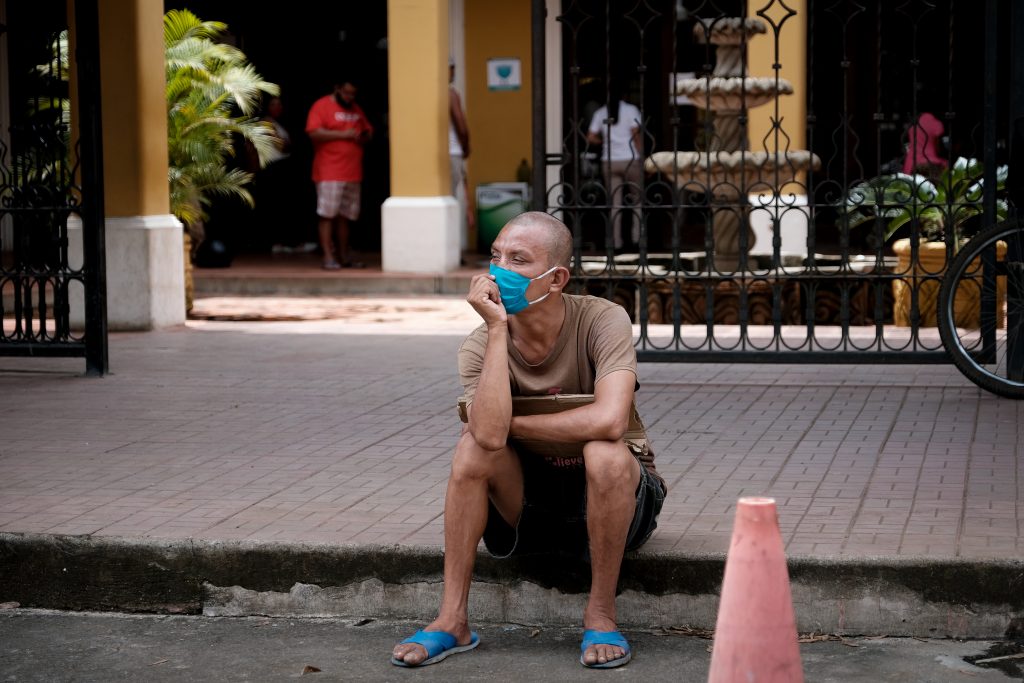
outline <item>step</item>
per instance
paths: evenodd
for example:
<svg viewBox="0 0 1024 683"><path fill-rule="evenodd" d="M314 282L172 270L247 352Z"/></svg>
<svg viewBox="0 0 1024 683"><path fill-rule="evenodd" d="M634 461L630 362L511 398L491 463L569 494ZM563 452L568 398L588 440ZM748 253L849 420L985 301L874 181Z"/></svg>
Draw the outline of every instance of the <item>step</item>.
<svg viewBox="0 0 1024 683"><path fill-rule="evenodd" d="M254 615L309 617L320 616L424 620L434 615L440 598L443 552L435 547L294 544L273 542L135 538L0 533L0 602L18 602L22 607L80 610L205 614L209 616ZM788 563L798 631L830 634L970 638L1019 637L1024 627L1024 563L1017 561L971 561L926 559L790 557ZM589 568L579 560L540 557L499 560L480 553L469 603L472 617L481 621L559 626L579 624L589 584ZM624 562L617 605L621 627L663 627L714 628L725 557L642 552L629 554Z"/></svg>

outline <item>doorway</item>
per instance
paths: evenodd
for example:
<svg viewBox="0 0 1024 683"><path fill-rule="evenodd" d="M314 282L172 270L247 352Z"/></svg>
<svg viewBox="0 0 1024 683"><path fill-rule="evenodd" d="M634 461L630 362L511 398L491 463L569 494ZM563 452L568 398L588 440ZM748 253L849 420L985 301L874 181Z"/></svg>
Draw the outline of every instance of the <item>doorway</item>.
<svg viewBox="0 0 1024 683"><path fill-rule="evenodd" d="M251 209L231 200L216 200L211 208L206 237L222 241L230 254L269 252L274 244L296 245L317 243L316 193L310 177L312 146L304 131L307 112L316 99L331 92L334 80L340 73L354 80L359 89L358 100L376 131L365 152L361 218L352 225L350 238L353 249L363 252L379 252L381 243L380 206L390 194L389 146L388 131L387 24L386 3L329 3L317 6L315 19L299 9L259 5L235 1L191 0L187 2L165 1L165 9L188 9L203 20L225 22L230 38L264 79L280 86L284 109L280 119L291 138L292 146L284 181L290 191L279 193L289 197L284 220L267 221L266 204L261 208L257 186L257 208Z"/></svg>

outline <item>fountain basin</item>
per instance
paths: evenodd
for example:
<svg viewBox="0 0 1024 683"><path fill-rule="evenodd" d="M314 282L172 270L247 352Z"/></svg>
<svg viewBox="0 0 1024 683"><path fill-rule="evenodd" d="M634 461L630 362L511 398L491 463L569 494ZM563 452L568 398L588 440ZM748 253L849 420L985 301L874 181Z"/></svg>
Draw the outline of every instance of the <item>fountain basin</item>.
<svg viewBox="0 0 1024 683"><path fill-rule="evenodd" d="M645 170L649 173L660 173L671 179L680 187L693 191L724 193L739 194L741 190L745 192L767 192L793 181L800 172L820 168L821 162L817 155L805 150L772 153L744 151L688 152L655 152L645 162Z"/></svg>
<svg viewBox="0 0 1024 683"><path fill-rule="evenodd" d="M788 80L763 77L749 77L745 78L733 77L703 77L695 79L685 79L676 82L676 95L686 95L697 106L717 111L740 111L744 108L749 109L761 106L770 102L779 95L793 94L794 90Z"/></svg>

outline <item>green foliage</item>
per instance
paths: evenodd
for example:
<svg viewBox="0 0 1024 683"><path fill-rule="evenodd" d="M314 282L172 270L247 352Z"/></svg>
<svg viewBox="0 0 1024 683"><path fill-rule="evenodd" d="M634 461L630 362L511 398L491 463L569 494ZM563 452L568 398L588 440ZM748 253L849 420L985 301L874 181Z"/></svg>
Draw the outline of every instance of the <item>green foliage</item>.
<svg viewBox="0 0 1024 683"><path fill-rule="evenodd" d="M983 165L977 160L960 157L933 181L920 175L895 174L880 176L851 187L840 209L840 217L850 228L872 221L884 221L884 237L887 241L902 227L916 219L922 236L929 241L946 241L948 234L956 250L965 240L964 228L967 220L983 213ZM997 191L1004 190L1008 169L1005 165L996 169ZM1007 201L1001 198L997 202L997 216L999 220L1005 219L1007 212Z"/></svg>
<svg viewBox="0 0 1024 683"><path fill-rule="evenodd" d="M55 36L51 46L52 59L45 63L36 65L34 71L43 81L60 82L64 85L60 90L66 90L70 71L68 48L69 35L68 30L64 29ZM29 110L32 115L44 112L55 111L60 121L65 127L70 128L70 100L65 96L59 97L45 97L37 100L33 98L29 104Z"/></svg>
<svg viewBox="0 0 1024 683"><path fill-rule="evenodd" d="M238 169L228 169L229 158L235 153L234 136L240 136L255 152L262 168L279 154L272 126L256 117L263 95L279 95L279 87L262 79L240 50L232 46L216 42L227 27L222 22L203 21L187 10L171 10L164 16L164 32L168 118L169 174L172 213L188 225L204 218L203 206L208 206L213 196L234 196L252 206L253 200L246 186L252 179L251 173Z"/></svg>
<svg viewBox="0 0 1024 683"><path fill-rule="evenodd" d="M70 114L70 102L67 96L69 71L68 52L68 31L66 29L55 35L50 47L50 59L45 63L36 65L32 70L27 105L27 121L32 134L27 144L13 160L12 169L17 187L31 187L33 192L49 195L51 191L64 191L71 182L71 165L69 161L71 119Z"/></svg>

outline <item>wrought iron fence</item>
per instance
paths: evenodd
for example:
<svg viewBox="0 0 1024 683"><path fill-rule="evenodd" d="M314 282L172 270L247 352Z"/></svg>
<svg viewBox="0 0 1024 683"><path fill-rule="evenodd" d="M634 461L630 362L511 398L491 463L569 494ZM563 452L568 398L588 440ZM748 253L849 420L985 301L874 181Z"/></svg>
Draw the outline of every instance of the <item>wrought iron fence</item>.
<svg viewBox="0 0 1024 683"><path fill-rule="evenodd" d="M1011 78L1021 78L1006 67L1012 28L1009 3L987 0L985 7L954 0L832 0L797 3L774 0L564 0L561 15L562 149L544 149L544 109L534 116L535 157L549 178L534 177L534 206L560 216L574 232L576 288L622 302L641 329L637 352L642 360L784 360L788 362L945 362L935 324L936 297L945 262L972 231L995 221L1008 208L1002 192L1009 135ZM534 92L544 92L544 51L534 42ZM534 35L543 35L543 1L534 0ZM985 23L985 12L998 12L1006 21Z"/></svg>
<svg viewBox="0 0 1024 683"><path fill-rule="evenodd" d="M97 0L77 0L74 4L74 50L70 46L65 1L46 0L34 3L5 3L0 29L0 69L4 70L0 100L6 110L0 133L0 355L45 356L84 356L89 374L104 374L107 368L99 93ZM69 78L75 77L78 95L74 103L73 118ZM78 134L78 142L72 145L72 132Z"/></svg>

